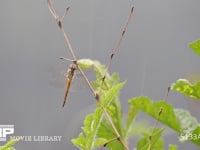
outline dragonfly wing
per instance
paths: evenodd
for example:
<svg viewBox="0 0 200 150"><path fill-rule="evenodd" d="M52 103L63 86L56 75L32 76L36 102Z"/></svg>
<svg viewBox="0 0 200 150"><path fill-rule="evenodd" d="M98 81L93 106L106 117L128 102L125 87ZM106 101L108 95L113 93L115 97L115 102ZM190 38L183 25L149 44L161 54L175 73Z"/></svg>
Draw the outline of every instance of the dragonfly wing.
<svg viewBox="0 0 200 150"><path fill-rule="evenodd" d="M49 84L50 86L56 88L64 88L65 86L65 82L64 82L66 79L66 71L61 68L55 67L51 67L47 70L50 76L49 79L50 77Z"/></svg>

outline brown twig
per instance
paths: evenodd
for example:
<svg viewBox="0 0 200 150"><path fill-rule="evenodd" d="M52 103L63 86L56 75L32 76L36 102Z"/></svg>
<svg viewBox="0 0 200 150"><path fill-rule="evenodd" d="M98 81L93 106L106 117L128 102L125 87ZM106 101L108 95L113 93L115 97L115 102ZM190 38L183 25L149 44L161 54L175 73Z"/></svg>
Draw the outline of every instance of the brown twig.
<svg viewBox="0 0 200 150"><path fill-rule="evenodd" d="M61 17L58 16L51 2L51 0L47 0L49 9L52 15L56 21L59 27L62 32L67 46L71 54L72 54L73 60L77 61L77 59L73 49L70 42L66 32L65 31L62 24L63 24L64 17L65 17L69 9L69 7L66 8L65 11L64 15Z"/></svg>
<svg viewBox="0 0 200 150"><path fill-rule="evenodd" d="M128 17L128 19L124 27L120 36L115 45L111 51L110 57L108 63L107 63L105 72L103 78L102 76L102 81L101 81L99 93L101 93L101 92L103 85L104 82L106 78L106 75L111 65L112 60L115 54L121 43L126 32L127 28L130 23L131 19L133 15L134 6L133 8L132 6L130 14ZM115 140L119 140L122 144L126 150L128 150L129 149L127 145L123 140L119 134L116 134L117 138L115 138ZM113 141L113 139L111 139L111 140L104 144L105 145L104 147L109 143ZM107 116L108 119L113 120L109 117L111 116ZM115 133L118 133L118 131L116 132L115 130ZM102 109L105 109L103 106ZM104 110L105 112L107 111L105 110ZM114 124L113 125L114 127Z"/></svg>
<svg viewBox="0 0 200 150"><path fill-rule="evenodd" d="M96 92L95 91L88 79L84 72L83 71L77 64L77 59L75 54L68 37L67 34L64 29L62 24L63 24L64 17L65 17L69 9L69 7L66 8L64 15L60 18L57 14L51 2L51 0L47 0L48 6L49 9L52 15L56 21L58 25L64 36L65 41L67 46L69 50L72 55L73 59L69 59L67 58L61 57L61 59L69 61L72 61L75 65L76 63L77 68L80 72L85 80L97 102L99 102L100 105L103 110L106 117L110 123L116 135L116 136L121 143L124 147L127 150L128 150L128 147L121 137L112 120L109 114L102 104L99 94ZM123 31L122 36L120 39L118 43L114 49L112 55L114 55L115 51L119 46L120 44L127 27L127 26L130 21L130 17L129 16L129 20ZM110 67L107 67L107 71L108 69ZM133 7L132 10L133 12Z"/></svg>
<svg viewBox="0 0 200 150"><path fill-rule="evenodd" d="M100 89L101 91L104 82L106 78L106 74L108 71L111 65L112 60L115 54L121 43L126 32L128 26L130 22L133 15L134 6L132 6L130 14L128 17L128 19L123 29L119 38L111 51L111 52L108 63L107 63L105 72L103 77L102 78L101 87L100 85ZM101 93L101 92L102 91L98 92Z"/></svg>
<svg viewBox="0 0 200 150"><path fill-rule="evenodd" d="M152 137L153 135L156 131L156 127L157 127L159 122L158 122L163 111L163 107L161 105L159 112L158 111L158 116L154 123L154 128L153 128L150 136L149 137L149 143L151 143ZM170 91L171 90L170 87L168 87L165 95L163 101L166 102ZM150 148L151 144L149 144L148 150L150 150Z"/></svg>
<svg viewBox="0 0 200 150"><path fill-rule="evenodd" d="M110 140L108 141L110 142L107 142L104 144L103 145L100 149L100 150L104 150L102 149L108 145L108 144L114 141L118 140L118 137L116 137Z"/></svg>
<svg viewBox="0 0 200 150"><path fill-rule="evenodd" d="M61 60L70 61L71 62L75 62L76 60L63 57L60 57Z"/></svg>

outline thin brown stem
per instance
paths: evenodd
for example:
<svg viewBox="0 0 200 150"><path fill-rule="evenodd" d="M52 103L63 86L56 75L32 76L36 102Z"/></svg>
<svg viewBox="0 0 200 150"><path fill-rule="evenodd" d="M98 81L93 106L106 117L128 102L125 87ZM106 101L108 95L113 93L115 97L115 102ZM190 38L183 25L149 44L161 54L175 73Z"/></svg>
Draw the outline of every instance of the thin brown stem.
<svg viewBox="0 0 200 150"><path fill-rule="evenodd" d="M116 136L126 150L130 150L129 149L127 145L120 135L113 122L109 114L106 109L105 109L101 103L100 104L102 108L105 113L105 114L113 129L116 135Z"/></svg>
<svg viewBox="0 0 200 150"><path fill-rule="evenodd" d="M82 69L77 65L77 68L83 77L86 82L94 97L96 97L96 93L94 89L89 80Z"/></svg>
<svg viewBox="0 0 200 150"><path fill-rule="evenodd" d="M107 63L105 72L101 82L99 93L101 93L102 87L104 82L106 78L106 75L111 65L112 60L114 56L122 41L128 26L130 23L133 13L134 6L133 8L132 6L130 14L126 23L124 27L120 36L111 52L111 53L108 63ZM111 124L111 125L113 128L116 134L118 140L119 140L126 150L130 150L129 149L127 145L124 141L115 127L115 126L110 116L107 112L107 111L103 106L102 108L107 116L107 118ZM113 141L113 140L109 141L106 143L109 143Z"/></svg>
<svg viewBox="0 0 200 150"><path fill-rule="evenodd" d="M63 57L60 57L61 60L70 61L71 62L75 62L76 60Z"/></svg>
<svg viewBox="0 0 200 150"><path fill-rule="evenodd" d="M149 150L151 145L150 146L152 138L154 133L155 133L156 129L157 125L158 127L159 122L158 122L163 111L163 107L161 105L159 112L158 111L158 116L154 123L154 128L153 128L150 136L149 137L149 146L148 150ZM163 101L166 102L170 91L170 87L169 86L164 97Z"/></svg>
<svg viewBox="0 0 200 150"><path fill-rule="evenodd" d="M62 24L63 24L64 17L65 17L69 9L69 7L66 8L64 15L60 18L57 14L51 2L51 0L47 0L48 6L49 9L52 15L56 21L59 27L63 34L65 41L66 44L69 50L72 55L73 59L77 61L77 59L73 49L70 42L66 32L65 31Z"/></svg>
<svg viewBox="0 0 200 150"><path fill-rule="evenodd" d="M116 136L115 138L111 139L107 142L104 144L103 145L100 149L100 150L104 150L102 149L108 145L108 144L113 142L114 141L119 140L118 136L117 138Z"/></svg>
<svg viewBox="0 0 200 150"><path fill-rule="evenodd" d="M117 136L119 140L126 150L127 150L129 149L125 142L124 141L121 137L117 129L114 124L112 119L107 111L103 105L101 100L98 94L98 92L97 94L89 81L87 77L80 67L77 65L77 67L80 72L84 78L88 85L96 100L98 102L104 113L109 122L110 122L111 126L113 129L116 135L116 138Z"/></svg>
<svg viewBox="0 0 200 150"><path fill-rule="evenodd" d="M104 113L106 117L110 123L116 135L116 136L119 140L126 150L128 150L128 147L121 137L112 120L109 114L102 104L99 94L95 92L94 88L92 86L87 77L83 71L77 64L77 59L75 54L68 37L67 34L64 29L62 23L63 25L63 20L67 13L69 9L69 7L66 9L64 15L60 18L57 14L51 2L51 0L47 0L48 6L49 9L52 15L56 21L58 25L64 36L65 42L69 50L72 55L73 59L69 59L67 58L61 57L61 59L69 61L73 61L74 64L76 64L78 70L79 70L86 82L89 87L97 102L99 102L100 105L103 110ZM115 49L114 47L113 54L113 55L121 42L120 42L122 39L121 37L121 40L119 40L119 43ZM123 37L124 34L126 30L126 25L124 30L122 34L122 37ZM108 68L107 69L108 71Z"/></svg>
<svg viewBox="0 0 200 150"><path fill-rule="evenodd" d="M57 15L55 10L51 2L51 0L47 0L48 6L49 9L52 15L55 19L57 21L59 18L59 16Z"/></svg>
<svg viewBox="0 0 200 150"><path fill-rule="evenodd" d="M77 60L76 56L70 42L68 37L63 27L61 25L61 30L63 33L66 44L70 51L74 60Z"/></svg>
<svg viewBox="0 0 200 150"><path fill-rule="evenodd" d="M106 78L106 74L108 71L111 65L112 60L115 54L121 43L126 32L127 28L130 23L131 19L133 15L134 6L132 6L131 11L128 17L128 19L123 29L119 38L111 51L110 57L108 63L107 63L105 72L103 77L102 78L101 86L100 87L100 92L98 93L101 93L101 90L104 82Z"/></svg>
<svg viewBox="0 0 200 150"><path fill-rule="evenodd" d="M65 10L65 11L62 17L61 16L61 21L63 21L65 16L66 16L68 12L70 7L67 7Z"/></svg>

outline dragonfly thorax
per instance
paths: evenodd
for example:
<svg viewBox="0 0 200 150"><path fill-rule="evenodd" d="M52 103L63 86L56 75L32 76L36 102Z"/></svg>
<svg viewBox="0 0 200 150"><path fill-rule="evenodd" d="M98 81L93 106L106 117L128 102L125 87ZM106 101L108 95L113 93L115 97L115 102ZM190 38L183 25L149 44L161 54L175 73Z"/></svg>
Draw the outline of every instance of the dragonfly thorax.
<svg viewBox="0 0 200 150"><path fill-rule="evenodd" d="M77 69L76 64L72 64L68 67L70 68L67 70L67 78L70 80L73 78L75 70Z"/></svg>

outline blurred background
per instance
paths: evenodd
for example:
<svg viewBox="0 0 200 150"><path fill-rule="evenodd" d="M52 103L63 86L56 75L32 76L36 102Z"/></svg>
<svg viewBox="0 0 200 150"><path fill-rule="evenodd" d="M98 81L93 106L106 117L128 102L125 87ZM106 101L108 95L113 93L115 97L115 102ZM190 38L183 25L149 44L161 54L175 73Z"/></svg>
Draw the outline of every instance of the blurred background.
<svg viewBox="0 0 200 150"><path fill-rule="evenodd" d="M73 47L78 58L87 58L96 59L105 64L109 57L110 52L119 36L130 12L131 7L134 3L134 15L122 43L115 56L111 66L110 73L119 72L121 81L127 80L127 83L121 93L121 101L124 112L127 112L128 106L127 102L130 98L142 95L146 95L155 100L162 99L168 87L179 78L185 78L198 81L200 73L200 58L191 51L188 47L188 43L200 38L200 0L168 0L164 1L154 0L135 1L127 0L120 1L108 0L85 0L67 1L61 0L52 2L56 9L59 15L62 15L66 6L70 6L70 10L64 21L64 27L68 34ZM79 149L71 144L70 139L77 137L85 115L90 112L95 108L95 101L88 89L70 93L66 107L62 108L64 92L64 87L51 86L60 78L62 83L65 83L65 79L61 77L60 70L66 70L70 63L59 60L59 56L72 57L65 45L63 36L48 9L46 0L36 0L32 1L22 0L15 1L1 0L0 3L0 109L0 124L15 124L15 135L36 136L41 135L52 136L57 135L62 136L61 142L20 142L15 145L16 149L24 150L31 149L43 150L66 149ZM191 110L191 114L200 119L198 112L199 107L197 102L175 92L171 92L168 98L168 102L172 103L176 108L185 108ZM176 134L166 136L166 145L179 143ZM199 149L191 143L187 142L184 144L179 145L179 149ZM140 119L145 119L146 115L142 113ZM5 142L0 142L1 146Z"/></svg>

